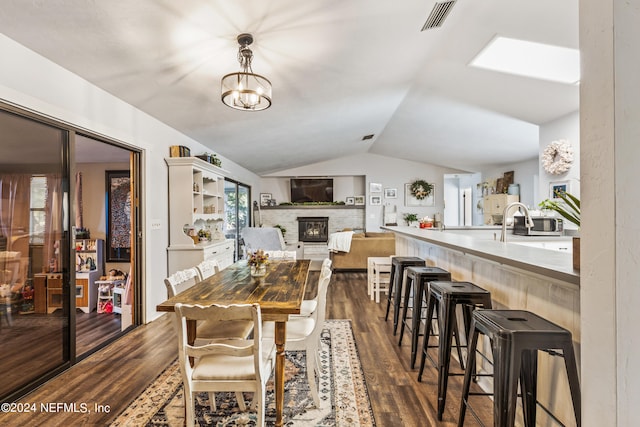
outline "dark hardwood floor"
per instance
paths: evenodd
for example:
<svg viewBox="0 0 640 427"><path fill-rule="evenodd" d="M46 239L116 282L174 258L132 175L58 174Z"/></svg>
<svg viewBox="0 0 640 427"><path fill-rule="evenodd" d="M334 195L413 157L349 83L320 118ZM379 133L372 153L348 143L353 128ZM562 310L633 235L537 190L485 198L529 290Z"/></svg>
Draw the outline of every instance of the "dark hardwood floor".
<svg viewBox="0 0 640 427"><path fill-rule="evenodd" d="M0 426L46 426L59 425L92 426L108 425L176 356L176 337L169 314L135 330L87 358L25 397L19 402L38 404L36 413L0 413ZM391 320L384 322L386 300L376 305L366 293L366 273L336 272L332 277L328 293L327 317L335 319L351 319L377 425L382 427L411 426L434 426L451 427L457 424L462 377L451 377L443 421L436 421L437 391L437 371L428 364L421 383L417 381L417 370L409 367L410 343L406 336L401 347L397 345L398 338L393 336ZM89 412L85 413L60 410L56 412L44 413L39 409L41 404L75 403L79 412L85 403ZM480 414L485 424L491 425L491 407L489 397L474 398L474 407ZM315 290L318 272L311 272L307 292L311 296ZM468 412L466 426L478 425ZM96 405L106 408L103 412L95 412ZM452 367L458 367L454 360Z"/></svg>

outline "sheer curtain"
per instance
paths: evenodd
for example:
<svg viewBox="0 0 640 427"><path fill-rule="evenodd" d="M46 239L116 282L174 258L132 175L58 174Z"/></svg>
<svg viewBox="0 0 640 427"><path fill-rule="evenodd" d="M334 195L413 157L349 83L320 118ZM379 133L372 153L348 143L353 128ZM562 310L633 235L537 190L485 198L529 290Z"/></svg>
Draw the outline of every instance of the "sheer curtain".
<svg viewBox="0 0 640 427"><path fill-rule="evenodd" d="M23 241L22 237L28 236L29 232L29 218L30 180L31 176L27 174L0 174L0 234L6 237L7 243L6 251L19 251L28 250L28 242L26 248L18 247L14 245L18 240Z"/></svg>
<svg viewBox="0 0 640 427"><path fill-rule="evenodd" d="M47 184L47 193L45 207L46 214L45 231L44 248L43 253L44 271L60 271L61 267L60 239L63 237L63 224L65 209L62 191L62 177L58 174L46 174Z"/></svg>

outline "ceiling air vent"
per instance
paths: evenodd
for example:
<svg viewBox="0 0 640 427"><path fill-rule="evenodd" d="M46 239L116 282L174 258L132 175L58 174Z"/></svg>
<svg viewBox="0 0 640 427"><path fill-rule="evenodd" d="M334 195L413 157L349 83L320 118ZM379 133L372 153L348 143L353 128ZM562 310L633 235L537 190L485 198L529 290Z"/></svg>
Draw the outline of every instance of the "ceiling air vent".
<svg viewBox="0 0 640 427"><path fill-rule="evenodd" d="M448 15L451 9L456 2L456 0L450 0L452 1L440 2L436 3L421 30L422 31L429 29L440 27Z"/></svg>

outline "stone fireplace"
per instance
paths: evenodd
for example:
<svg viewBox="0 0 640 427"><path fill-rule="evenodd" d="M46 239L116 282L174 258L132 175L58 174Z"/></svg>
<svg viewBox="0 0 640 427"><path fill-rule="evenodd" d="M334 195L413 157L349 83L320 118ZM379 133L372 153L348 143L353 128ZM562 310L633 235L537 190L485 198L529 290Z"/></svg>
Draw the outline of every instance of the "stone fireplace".
<svg viewBox="0 0 640 427"><path fill-rule="evenodd" d="M298 225L298 240L304 242L326 243L328 240L328 217L297 217Z"/></svg>

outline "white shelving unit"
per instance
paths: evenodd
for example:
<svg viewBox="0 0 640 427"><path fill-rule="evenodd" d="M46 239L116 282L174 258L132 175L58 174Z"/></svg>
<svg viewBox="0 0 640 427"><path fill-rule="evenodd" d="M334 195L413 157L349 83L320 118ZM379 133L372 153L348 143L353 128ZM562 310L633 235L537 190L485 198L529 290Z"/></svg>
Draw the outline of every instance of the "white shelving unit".
<svg viewBox="0 0 640 427"><path fill-rule="evenodd" d="M222 238L217 240L206 242L196 242L184 231L189 228L201 229L209 228L214 236L218 235L223 236L222 229L224 218L224 177L227 173L222 169L198 158L192 157L172 157L165 160L169 168L169 219L168 274L183 269L195 266L204 259L215 258L223 268L233 263L233 254L234 248L233 241Z"/></svg>
<svg viewBox="0 0 640 427"><path fill-rule="evenodd" d="M76 308L81 310L86 313L90 313L97 305L97 297L98 292L95 283L103 274L103 260L104 240L100 239L83 239L81 240L76 240L76 273L75 277L76 287Z"/></svg>

